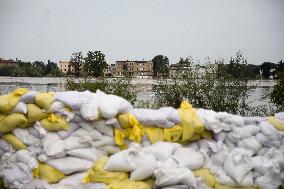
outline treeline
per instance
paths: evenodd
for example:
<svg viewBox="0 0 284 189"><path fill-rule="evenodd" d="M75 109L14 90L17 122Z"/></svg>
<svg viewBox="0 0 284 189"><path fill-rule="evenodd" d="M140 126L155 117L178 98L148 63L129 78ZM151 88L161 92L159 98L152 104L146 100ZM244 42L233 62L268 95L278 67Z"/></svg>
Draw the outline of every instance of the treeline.
<svg viewBox="0 0 284 189"><path fill-rule="evenodd" d="M6 66L0 67L0 75L3 76L23 77L59 77L63 76L63 74L58 68L56 63L49 61L48 60L48 64L45 65L44 63L40 61L36 61L32 63L28 62L24 62L19 60L15 64L10 66Z"/></svg>

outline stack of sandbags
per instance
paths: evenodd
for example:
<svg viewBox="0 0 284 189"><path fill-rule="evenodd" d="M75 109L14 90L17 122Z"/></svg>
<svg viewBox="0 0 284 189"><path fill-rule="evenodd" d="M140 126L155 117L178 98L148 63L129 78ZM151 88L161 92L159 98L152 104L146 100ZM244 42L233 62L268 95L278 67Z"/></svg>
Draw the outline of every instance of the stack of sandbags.
<svg viewBox="0 0 284 189"><path fill-rule="evenodd" d="M71 91L52 93L40 93L23 89L19 89L10 94L0 97L0 175L6 187L13 188L54 188L58 189L69 188L121 189L180 188L199 188L203 189L212 188L220 189L241 188L278 188L284 180L284 147L283 143L284 119L284 113L279 113L271 117L243 117L222 112L215 112L211 110L195 109L186 101L182 102L179 109L164 107L156 110L152 109L136 109L126 100L118 96L106 94L98 90L96 93Z"/></svg>

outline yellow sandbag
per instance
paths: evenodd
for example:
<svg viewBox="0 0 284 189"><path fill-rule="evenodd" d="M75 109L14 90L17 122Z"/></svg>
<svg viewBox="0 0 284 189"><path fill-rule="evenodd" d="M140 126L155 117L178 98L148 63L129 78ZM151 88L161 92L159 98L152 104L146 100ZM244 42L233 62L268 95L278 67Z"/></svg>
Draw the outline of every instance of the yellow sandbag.
<svg viewBox="0 0 284 189"><path fill-rule="evenodd" d="M151 143L151 144L155 143L159 141L163 141L164 139L164 130L163 128L153 127L144 127L145 134L146 134L148 138Z"/></svg>
<svg viewBox="0 0 284 189"><path fill-rule="evenodd" d="M11 93L7 95L0 96L0 112L6 113L10 112L15 108L18 103L20 99L20 96L26 93L28 90L24 88L20 88L18 89L17 89Z"/></svg>
<svg viewBox="0 0 284 189"><path fill-rule="evenodd" d="M138 125L134 125L132 129L131 130L129 137L129 139L138 143L141 143L141 140L144 134L144 131L142 126Z"/></svg>
<svg viewBox="0 0 284 189"><path fill-rule="evenodd" d="M35 95L35 101L36 105L40 107L41 108L46 109L44 110L49 110L50 106L51 106L55 99L54 98L54 93L39 93Z"/></svg>
<svg viewBox="0 0 284 189"><path fill-rule="evenodd" d="M125 129L126 128L130 128L134 126L135 125L140 125L138 120L134 117L134 115L126 113L124 114L122 114L118 115L118 120L121 127L121 128Z"/></svg>
<svg viewBox="0 0 284 189"><path fill-rule="evenodd" d="M200 169L193 171L194 175L198 177L202 177L203 181L205 182L207 186L213 188L215 186L216 180L215 176L210 172L210 170L203 168L201 169Z"/></svg>
<svg viewBox="0 0 284 189"><path fill-rule="evenodd" d="M65 179L65 175L63 173L56 169L46 164L39 163L39 170L38 174L39 178L44 180L48 182L49 183L56 183L63 179L64 177Z"/></svg>
<svg viewBox="0 0 284 189"><path fill-rule="evenodd" d="M272 116L268 117L268 120L270 123L271 124L275 127L274 128L278 129L276 130L284 131L284 122L280 122L276 117Z"/></svg>
<svg viewBox="0 0 284 189"><path fill-rule="evenodd" d="M0 117L2 117L0 123L0 133L6 133L11 131L18 126L27 124L27 120L25 116L22 114L17 113L13 113L8 115L3 118L3 116Z"/></svg>
<svg viewBox="0 0 284 189"><path fill-rule="evenodd" d="M50 114L47 118L41 120L40 122L42 127L46 129L47 130L51 131L68 130L69 126L67 120L62 117L58 116L54 114Z"/></svg>
<svg viewBox="0 0 284 189"><path fill-rule="evenodd" d="M33 169L33 178L38 178L39 176L39 165L37 168Z"/></svg>
<svg viewBox="0 0 284 189"><path fill-rule="evenodd" d="M233 187L222 185L217 182L216 181L215 188L216 189L260 189L257 187Z"/></svg>
<svg viewBox="0 0 284 189"><path fill-rule="evenodd" d="M19 150L27 149L27 146L19 139L14 135L10 133L7 134L3 135L2 134L2 138L14 148L14 149Z"/></svg>
<svg viewBox="0 0 284 189"><path fill-rule="evenodd" d="M213 134L212 131L207 130L205 129L204 131L200 133L201 137L207 139L211 140L213 138Z"/></svg>
<svg viewBox="0 0 284 189"><path fill-rule="evenodd" d="M108 185L106 189L152 189L152 184L151 184L147 182L139 181L134 181L126 180L124 181L118 182L114 182Z"/></svg>
<svg viewBox="0 0 284 189"><path fill-rule="evenodd" d="M204 126L202 122L198 116L195 109L191 107L193 106L186 101L183 101L181 104L179 111L179 113L181 120L181 125L183 129L183 131L182 142L189 141L194 135L195 134L199 134L203 132L204 130Z"/></svg>
<svg viewBox="0 0 284 189"><path fill-rule="evenodd" d="M48 114L46 113L36 105L34 104L28 104L27 107L27 111L28 123L32 123L43 119L48 117Z"/></svg>
<svg viewBox="0 0 284 189"><path fill-rule="evenodd" d="M177 142L181 140L183 132L182 127L179 125L177 125L171 128L165 128L164 131L164 140L168 142Z"/></svg>
<svg viewBox="0 0 284 189"><path fill-rule="evenodd" d="M125 129L120 130L120 129L115 128L115 142L118 146L122 146L124 143L124 139L129 138L131 132L131 128Z"/></svg>
<svg viewBox="0 0 284 189"><path fill-rule="evenodd" d="M95 163L89 170L86 176L83 178L82 183L86 183L90 182L97 183L102 183L109 184L115 182L120 182L128 179L128 173L122 172L114 172L104 171L104 166L108 159L107 157L103 157Z"/></svg>
<svg viewBox="0 0 284 189"><path fill-rule="evenodd" d="M5 115L0 113L0 122L7 116Z"/></svg>

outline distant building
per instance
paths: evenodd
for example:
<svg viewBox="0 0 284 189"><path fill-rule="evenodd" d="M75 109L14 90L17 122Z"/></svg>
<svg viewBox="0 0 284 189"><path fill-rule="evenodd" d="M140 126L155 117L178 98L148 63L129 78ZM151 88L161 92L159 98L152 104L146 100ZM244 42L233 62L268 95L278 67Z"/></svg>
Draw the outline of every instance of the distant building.
<svg viewBox="0 0 284 189"><path fill-rule="evenodd" d="M70 62L68 61L61 61L58 63L58 67L61 72L65 74L67 73L69 68Z"/></svg>
<svg viewBox="0 0 284 189"><path fill-rule="evenodd" d="M169 74L170 78L183 78L189 73L190 69L190 65L185 64L181 64L177 63L178 64L171 64L170 67Z"/></svg>
<svg viewBox="0 0 284 189"><path fill-rule="evenodd" d="M7 60L0 58L0 67L11 66L17 65L15 64L18 62L11 59Z"/></svg>
<svg viewBox="0 0 284 189"><path fill-rule="evenodd" d="M115 76L119 77L123 77L126 75L130 77L143 78L152 78L153 76L153 62L149 61L130 61L126 60L128 61L116 61L115 70Z"/></svg>
<svg viewBox="0 0 284 189"><path fill-rule="evenodd" d="M111 65L108 64L106 69L104 71L104 76L109 77L114 77L115 76L115 72L116 66L115 64L111 64Z"/></svg>

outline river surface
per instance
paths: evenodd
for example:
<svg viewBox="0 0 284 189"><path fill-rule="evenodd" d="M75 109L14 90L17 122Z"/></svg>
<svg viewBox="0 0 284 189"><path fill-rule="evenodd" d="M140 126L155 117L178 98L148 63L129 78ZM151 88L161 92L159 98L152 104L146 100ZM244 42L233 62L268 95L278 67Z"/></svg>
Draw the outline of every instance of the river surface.
<svg viewBox="0 0 284 189"><path fill-rule="evenodd" d="M23 77L0 77L0 95L6 94L12 91L17 88L22 87L32 90L40 92L44 92L55 91L53 92L62 91L66 91L66 78L49 78L41 77L43 78ZM266 108L270 108L271 106L268 99L263 99L264 97L269 95L272 91L273 87L277 82L273 80L257 80L249 83L249 85L253 85L257 87L249 92L248 102L252 106L263 105L268 107ZM156 84L156 80L152 79L140 79L136 78L131 80L131 84L135 85L135 89L137 90L138 101L146 101L153 102L154 96L153 88L152 86ZM76 80L79 81L80 79Z"/></svg>

